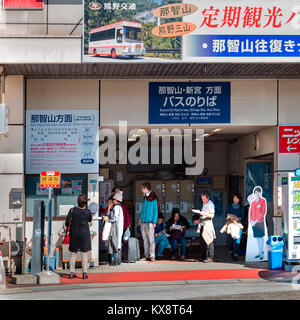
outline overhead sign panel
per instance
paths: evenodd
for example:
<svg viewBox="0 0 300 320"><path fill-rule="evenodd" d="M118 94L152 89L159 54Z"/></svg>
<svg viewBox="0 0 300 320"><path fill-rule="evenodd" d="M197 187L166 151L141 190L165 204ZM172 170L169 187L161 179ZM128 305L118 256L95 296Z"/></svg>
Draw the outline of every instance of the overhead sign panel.
<svg viewBox="0 0 300 320"><path fill-rule="evenodd" d="M160 62L241 62L300 61L300 7L299 2L292 0L279 0L275 2L268 0L243 0L235 1L213 0L209 2L196 0L168 1L156 0L126 1L122 0L106 1L90 1L84 0L84 21L83 62Z"/></svg>

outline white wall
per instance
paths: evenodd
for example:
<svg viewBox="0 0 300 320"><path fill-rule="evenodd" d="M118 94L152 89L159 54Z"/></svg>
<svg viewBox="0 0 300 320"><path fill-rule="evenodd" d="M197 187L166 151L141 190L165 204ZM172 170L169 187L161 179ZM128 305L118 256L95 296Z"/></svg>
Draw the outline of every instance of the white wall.
<svg viewBox="0 0 300 320"><path fill-rule="evenodd" d="M24 94L24 80L23 76L7 76L5 83L5 103L8 108L8 131L7 136L0 136L0 222L11 222L18 217L18 221L22 221L22 209L9 209L9 195L12 188L24 188L23 181L23 174L24 170L23 161L23 152L24 148L23 141L23 136L24 130L23 126ZM1 237L8 239L8 236L2 227L0 230ZM16 226L11 225L13 229L12 232L12 238L15 239L16 235Z"/></svg>
<svg viewBox="0 0 300 320"><path fill-rule="evenodd" d="M279 80L279 118L278 120L279 124L300 124L300 80Z"/></svg>
<svg viewBox="0 0 300 320"><path fill-rule="evenodd" d="M118 125L118 120L128 120L128 125L137 126L144 126L148 125L148 80L103 80L101 83L101 97L100 120L100 124L108 126ZM277 121L276 81L272 80L231 80L231 125L276 125Z"/></svg>
<svg viewBox="0 0 300 320"><path fill-rule="evenodd" d="M81 63L81 37L75 37L71 38L63 37L52 37L50 36L46 38L19 38L17 39L12 37L4 38L0 38L0 59L1 63L77 63Z"/></svg>
<svg viewBox="0 0 300 320"><path fill-rule="evenodd" d="M8 120L9 124L14 125L19 124L23 124L24 112L24 76L11 76L11 75L6 77L5 82L5 103L8 108Z"/></svg>
<svg viewBox="0 0 300 320"><path fill-rule="evenodd" d="M27 82L27 109L99 109L99 80L29 80Z"/></svg>
<svg viewBox="0 0 300 320"><path fill-rule="evenodd" d="M300 124L300 80L279 80L279 124L285 125L294 124ZM300 167L300 154L278 154L278 170L293 170Z"/></svg>
<svg viewBox="0 0 300 320"><path fill-rule="evenodd" d="M242 137L238 140L239 148L239 175L245 175L245 159L250 158L256 157L264 155L271 153L276 153L276 137L277 127L271 127L257 132L258 137L259 141L258 149L255 151L254 146L253 140L254 134L249 135Z"/></svg>

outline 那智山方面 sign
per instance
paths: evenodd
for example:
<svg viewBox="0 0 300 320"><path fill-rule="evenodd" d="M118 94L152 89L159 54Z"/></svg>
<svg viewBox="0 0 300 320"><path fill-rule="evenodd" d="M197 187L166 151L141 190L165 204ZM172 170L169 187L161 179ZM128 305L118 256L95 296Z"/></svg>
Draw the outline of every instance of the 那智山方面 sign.
<svg viewBox="0 0 300 320"><path fill-rule="evenodd" d="M44 170L53 171L59 170L62 173L96 173L99 169L99 142L98 135L99 125L98 110L26 110L26 174L37 174Z"/></svg>
<svg viewBox="0 0 300 320"><path fill-rule="evenodd" d="M84 0L84 35L83 62L110 62L116 59L133 62L203 62L224 61L228 62L263 61L300 61L300 3L294 0L280 0L276 1L264 0L260 1L232 0L227 1L215 0L208 2L196 0L161 1L157 0L144 1L129 0L95 1L91 8L90 1Z"/></svg>
<svg viewBox="0 0 300 320"><path fill-rule="evenodd" d="M149 82L149 104L148 108L149 120L149 124L168 124L211 123L230 123L230 82Z"/></svg>

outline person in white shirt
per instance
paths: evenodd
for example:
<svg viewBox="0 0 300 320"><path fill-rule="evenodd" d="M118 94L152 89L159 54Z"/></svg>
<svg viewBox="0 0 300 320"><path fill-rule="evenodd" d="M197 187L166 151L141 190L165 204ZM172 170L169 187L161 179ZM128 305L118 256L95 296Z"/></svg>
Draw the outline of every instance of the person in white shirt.
<svg viewBox="0 0 300 320"><path fill-rule="evenodd" d="M209 198L209 193L205 191L201 193L201 197L203 204L203 206L200 213L201 219L193 221L196 224L198 224L198 228L197 232L201 233L200 234L200 257L199 261L204 261L202 262L208 263L213 262L214 252L214 244L213 242L216 237L214 228L212 220L214 216L215 212L215 207L213 203Z"/></svg>

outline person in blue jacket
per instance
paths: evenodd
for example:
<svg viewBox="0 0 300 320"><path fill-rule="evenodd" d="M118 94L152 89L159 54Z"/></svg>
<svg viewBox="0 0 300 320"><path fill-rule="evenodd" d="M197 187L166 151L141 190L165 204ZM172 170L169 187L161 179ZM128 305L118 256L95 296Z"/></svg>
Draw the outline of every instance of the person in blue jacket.
<svg viewBox="0 0 300 320"><path fill-rule="evenodd" d="M233 214L237 216L239 220L237 221L240 222L243 220L244 216L244 208L242 205L242 197L240 193L236 193L233 195L233 199L232 203L227 205L225 212L225 217L229 214ZM234 261L238 261L240 239L234 239L229 235L228 234L228 239L229 249L231 257Z"/></svg>
<svg viewBox="0 0 300 320"><path fill-rule="evenodd" d="M143 194L142 210L139 219L139 223L141 227L141 231L143 239L145 257L140 260L150 260L155 263L155 248L154 229L156 225L158 217L159 207L159 202L158 198L155 193L151 189L151 184L147 182L142 184L141 191Z"/></svg>
<svg viewBox="0 0 300 320"><path fill-rule="evenodd" d="M171 249L171 246L167 236L165 232L166 225L163 222L163 217L161 213L159 213L158 216L157 224L154 230L155 242L156 246L158 246L158 250L156 255L156 259L159 260L161 260L163 255L164 249L167 248Z"/></svg>

